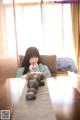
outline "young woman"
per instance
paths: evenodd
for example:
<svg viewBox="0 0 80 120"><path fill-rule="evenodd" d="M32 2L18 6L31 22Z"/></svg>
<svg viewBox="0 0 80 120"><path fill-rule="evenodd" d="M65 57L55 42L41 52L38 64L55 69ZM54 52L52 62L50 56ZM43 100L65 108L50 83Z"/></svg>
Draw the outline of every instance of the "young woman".
<svg viewBox="0 0 80 120"><path fill-rule="evenodd" d="M38 50L36 47L29 47L26 51L24 59L21 67L19 68L18 69L16 75L16 77L20 77L25 74L29 72L41 72L47 76L45 77L50 77L51 75L50 71L48 67L48 66L41 64L39 51Z"/></svg>

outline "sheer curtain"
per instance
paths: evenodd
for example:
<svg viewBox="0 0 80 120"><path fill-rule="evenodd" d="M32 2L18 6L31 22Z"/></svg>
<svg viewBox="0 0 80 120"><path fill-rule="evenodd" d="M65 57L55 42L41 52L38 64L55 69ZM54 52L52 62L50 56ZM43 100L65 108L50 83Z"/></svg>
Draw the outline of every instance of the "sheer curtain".
<svg viewBox="0 0 80 120"><path fill-rule="evenodd" d="M75 57L75 53L73 39L72 23L71 14L71 8L70 4L58 4L52 1L48 0L14 0L3 0L0 6L1 12L0 10L1 20L0 19L1 27L0 29L1 31L0 39L2 43L1 47L0 52L6 56L17 56L23 54L25 54L26 49L31 46L36 46L39 50L41 55L42 54L55 54L59 57L65 56L70 57L76 60Z"/></svg>
<svg viewBox="0 0 80 120"><path fill-rule="evenodd" d="M1 20L1 26L0 31L1 29L1 34L0 35L2 36L0 40L3 45L2 50L1 52L0 50L0 52L4 53L1 55L6 56L16 56L16 42L15 38L16 40L15 34L15 30L14 15L13 0L12 1L10 0L11 1L5 0L3 0L0 5L1 12L0 10L1 14L0 18Z"/></svg>
<svg viewBox="0 0 80 120"><path fill-rule="evenodd" d="M79 31L80 27L80 22L79 24L80 20L80 5L78 4L72 4L71 7L71 13L72 17L71 15L72 19L72 23L73 33L73 40L74 46L76 57L76 59L79 67L80 59L80 51L79 53L80 49L80 39L79 41L80 37L79 38L80 34L80 29Z"/></svg>
<svg viewBox="0 0 80 120"><path fill-rule="evenodd" d="M4 71L4 76L7 76L5 75L6 73L12 76L14 73L15 75L15 70L17 67L17 59L18 61L17 52L16 40L15 27L14 15L13 0L7 1L9 0L0 0L0 71L2 75Z"/></svg>
<svg viewBox="0 0 80 120"><path fill-rule="evenodd" d="M49 6L44 5L43 14L43 18L41 18L41 10L40 5L36 6L29 6L16 8L16 17L17 29L18 51L19 54L24 54L24 53L27 48L27 47L34 46L38 47L39 50L41 54L53 54L62 55L63 46L63 42L61 41L63 41L62 36L63 38L62 27L62 5L55 5L51 4L53 5L47 5ZM59 52L58 50L59 47Z"/></svg>

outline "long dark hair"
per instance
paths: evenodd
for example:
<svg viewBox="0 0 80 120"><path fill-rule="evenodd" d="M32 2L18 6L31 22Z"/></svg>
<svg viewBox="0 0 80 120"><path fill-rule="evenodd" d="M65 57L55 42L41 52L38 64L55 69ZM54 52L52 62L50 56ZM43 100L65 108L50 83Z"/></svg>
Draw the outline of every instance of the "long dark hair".
<svg viewBox="0 0 80 120"><path fill-rule="evenodd" d="M30 58L34 57L38 57L39 58L38 63L39 65L40 61L40 55L38 49L35 47L29 47L26 51L24 59L21 67L25 67L24 68L23 74L27 74L25 73L29 72L29 67L30 63L29 62Z"/></svg>

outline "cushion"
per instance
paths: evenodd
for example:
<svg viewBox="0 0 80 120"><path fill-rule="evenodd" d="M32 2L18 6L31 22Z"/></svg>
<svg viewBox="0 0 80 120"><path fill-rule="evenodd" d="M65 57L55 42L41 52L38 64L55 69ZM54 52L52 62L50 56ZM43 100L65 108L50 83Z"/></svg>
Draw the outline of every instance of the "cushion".
<svg viewBox="0 0 80 120"><path fill-rule="evenodd" d="M57 58L56 62L57 60L56 64L57 62L57 67L56 65L57 70L64 70L62 69L66 70L70 70L69 71L77 73L77 68L75 64L74 60L68 57L61 57Z"/></svg>
<svg viewBox="0 0 80 120"><path fill-rule="evenodd" d="M52 73L56 73L56 55L40 55L41 59L41 63L48 66L51 72ZM21 66L23 61L24 57L23 55L18 56L20 57L20 62L19 66Z"/></svg>

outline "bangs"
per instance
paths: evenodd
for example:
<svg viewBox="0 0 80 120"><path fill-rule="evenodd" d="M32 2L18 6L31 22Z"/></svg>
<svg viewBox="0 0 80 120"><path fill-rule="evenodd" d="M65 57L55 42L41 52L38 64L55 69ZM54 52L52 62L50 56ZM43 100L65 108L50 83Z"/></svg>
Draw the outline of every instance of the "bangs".
<svg viewBox="0 0 80 120"><path fill-rule="evenodd" d="M37 51L33 51L29 53L29 58L35 57L39 57L39 52Z"/></svg>

